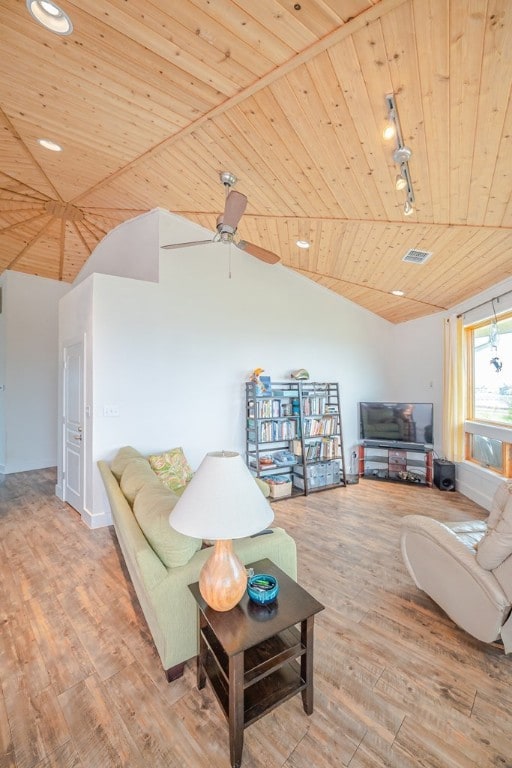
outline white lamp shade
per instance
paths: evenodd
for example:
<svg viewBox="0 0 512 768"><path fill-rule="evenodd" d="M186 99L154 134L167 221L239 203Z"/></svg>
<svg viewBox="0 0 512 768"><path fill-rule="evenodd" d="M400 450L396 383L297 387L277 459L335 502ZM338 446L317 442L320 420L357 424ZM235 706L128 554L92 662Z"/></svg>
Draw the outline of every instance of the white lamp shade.
<svg viewBox="0 0 512 768"><path fill-rule="evenodd" d="M235 452L213 452L206 455L194 476L172 511L169 518L170 525L180 533L198 538L210 540L224 540L240 538L254 534L269 526L274 518L274 513L239 454Z"/></svg>

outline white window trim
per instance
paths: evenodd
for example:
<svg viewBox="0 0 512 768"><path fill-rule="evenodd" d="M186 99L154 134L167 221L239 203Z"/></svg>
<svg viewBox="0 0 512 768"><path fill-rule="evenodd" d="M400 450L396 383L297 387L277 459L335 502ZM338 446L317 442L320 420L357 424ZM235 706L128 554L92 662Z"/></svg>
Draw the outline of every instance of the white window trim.
<svg viewBox="0 0 512 768"><path fill-rule="evenodd" d="M512 427L500 426L482 422L465 420L464 425L464 429L465 433L474 434L507 443L512 443Z"/></svg>

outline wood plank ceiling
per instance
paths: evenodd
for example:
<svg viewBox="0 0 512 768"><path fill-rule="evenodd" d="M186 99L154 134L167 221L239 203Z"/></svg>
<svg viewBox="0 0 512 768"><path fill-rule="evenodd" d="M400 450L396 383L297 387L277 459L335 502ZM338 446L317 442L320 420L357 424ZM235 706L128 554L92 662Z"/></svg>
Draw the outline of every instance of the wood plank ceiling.
<svg viewBox="0 0 512 768"><path fill-rule="evenodd" d="M0 270L12 269L71 282L99 240L116 224L159 205L213 230L225 196L218 172L232 170L249 201L238 235L279 254L283 264L392 322L402 322L447 308L512 275L511 157L512 153L512 2L508 0L269 0L84 0L60 3L75 24L72 36L52 35L30 17L23 0L0 0L0 48L3 56L0 89ZM382 139L388 93L395 94L405 144L413 151L409 167L416 200L412 216L403 216L404 193L395 190L394 145ZM409 247L433 252L424 266L402 262ZM63 152L49 152L36 143L41 136L61 144ZM298 250L297 238L312 242L309 251ZM390 295L392 289L405 291L404 298Z"/></svg>

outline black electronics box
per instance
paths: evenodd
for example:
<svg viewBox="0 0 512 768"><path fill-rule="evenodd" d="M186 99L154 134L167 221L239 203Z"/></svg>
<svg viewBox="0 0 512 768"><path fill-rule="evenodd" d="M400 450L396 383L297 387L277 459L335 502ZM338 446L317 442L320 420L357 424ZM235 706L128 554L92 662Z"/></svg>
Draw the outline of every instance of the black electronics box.
<svg viewBox="0 0 512 768"><path fill-rule="evenodd" d="M443 459L434 459L433 466L434 464L434 474L433 481L435 486L442 491L455 491L455 465L453 462Z"/></svg>

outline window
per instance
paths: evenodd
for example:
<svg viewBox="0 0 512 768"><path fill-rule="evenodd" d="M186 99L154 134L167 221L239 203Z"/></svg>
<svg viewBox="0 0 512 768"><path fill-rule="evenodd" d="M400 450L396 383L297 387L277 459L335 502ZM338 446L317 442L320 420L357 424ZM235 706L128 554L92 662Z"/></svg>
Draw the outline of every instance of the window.
<svg viewBox="0 0 512 768"><path fill-rule="evenodd" d="M512 312L466 327L468 369L466 438L466 458L505 476L511 476L511 465L510 458L512 439Z"/></svg>
<svg viewBox="0 0 512 768"><path fill-rule="evenodd" d="M477 420L512 426L512 315L495 321L487 322L469 328L470 348L472 383L469 400L470 406L469 418Z"/></svg>

